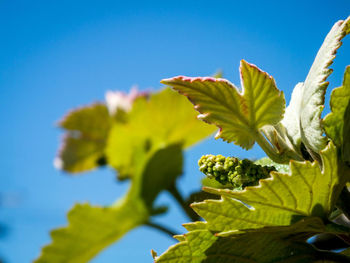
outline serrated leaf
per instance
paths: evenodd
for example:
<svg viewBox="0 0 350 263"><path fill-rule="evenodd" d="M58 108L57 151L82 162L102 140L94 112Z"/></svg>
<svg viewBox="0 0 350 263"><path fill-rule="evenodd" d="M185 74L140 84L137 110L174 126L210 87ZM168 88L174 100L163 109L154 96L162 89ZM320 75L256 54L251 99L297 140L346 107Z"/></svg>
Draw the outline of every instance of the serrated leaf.
<svg viewBox="0 0 350 263"><path fill-rule="evenodd" d="M120 238L128 231L143 223L147 215L147 211L140 210L140 206L130 200L124 200L114 207L98 207L87 204L77 204L68 214L68 218L69 226L54 230L51 234L52 240L51 244L43 248L40 257L34 262L39 263L66 263L70 262L79 263L87 262L106 247Z"/></svg>
<svg viewBox="0 0 350 263"><path fill-rule="evenodd" d="M338 258L347 262L348 258L334 254L319 251L305 242L306 239L316 233L322 232L327 230L320 218L307 218L290 226L276 227L272 227L248 231L243 233L235 232L229 233L222 235L216 235L206 229L195 229L182 236L181 242L171 247L163 254L159 257L155 257L155 262L159 263L186 262L225 262L229 263L238 262L257 262L261 263L280 262L314 262L317 260L321 260Z"/></svg>
<svg viewBox="0 0 350 263"><path fill-rule="evenodd" d="M93 105L80 108L72 111L63 118L58 124L67 131L57 157L55 160L55 166L58 168L71 173L76 173L91 170L101 164L100 161L104 159L104 151L106 143L106 139L111 126L112 120L105 105L101 104L93 104Z"/></svg>
<svg viewBox="0 0 350 263"><path fill-rule="evenodd" d="M271 177L260 181L260 185L255 187L247 187L242 191L235 191L224 189L219 189L205 188L206 191L222 195L222 200L207 200L201 203L196 203L192 205L193 209L208 222L208 229L218 232L239 229L260 228L266 226L285 226L297 221L304 217L311 216L318 216L326 219L329 214L334 208L334 204L349 175L337 171L337 152L334 144L329 144L327 148L321 152L321 156L323 163L322 171L317 162L301 162L291 161L290 166L290 174L285 174L276 172L272 172Z"/></svg>
<svg viewBox="0 0 350 263"><path fill-rule="evenodd" d="M345 152L347 152L347 144L350 142L347 139L350 129L347 128L350 121L349 118L349 110L346 109L349 108L350 96L350 66L348 66L345 71L342 86L333 90L331 94L330 107L331 105L331 112L323 120L323 124L325 131L327 135L339 148L343 148L343 143L345 147ZM345 154L345 161L350 161L350 158L346 157L347 154Z"/></svg>
<svg viewBox="0 0 350 263"><path fill-rule="evenodd" d="M160 257L156 257L154 261L158 263L164 262L169 263L185 263L189 262L194 263L199 263L206 259L205 251L211 247L217 239L210 231L206 230L196 230L190 232L182 237L186 240L172 246L164 253Z"/></svg>
<svg viewBox="0 0 350 263"><path fill-rule="evenodd" d="M260 71L257 67L242 60L240 67L243 93L240 93L236 87L228 81L223 79L207 78L190 78L181 76L169 79L163 79L161 83L171 86L180 93L188 97L191 102L195 105L195 109L201 113L198 117L206 122L214 124L221 129L215 137L221 138L228 142L232 142L246 149L250 149L254 144L256 135L259 129L265 125L270 124L277 124L282 118L284 111L285 103L283 93L276 88L274 79L264 72Z"/></svg>
<svg viewBox="0 0 350 263"><path fill-rule="evenodd" d="M277 163L273 161L269 158L268 157L264 157L254 162L256 164L264 166L271 166L275 167L278 172L283 173L288 173L290 172L290 168L289 165L281 164Z"/></svg>
<svg viewBox="0 0 350 263"><path fill-rule="evenodd" d="M350 17L343 21L338 21L333 27L326 37L319 51L303 85L298 84L295 89L290 105L290 110L287 111L288 115L287 116L291 115L284 123L289 131L294 142L298 147L300 132L300 137L306 147L317 153L326 146L327 140L323 135L323 129L321 123L321 115L323 108L325 94L328 83L326 80L332 71L329 67L332 63L337 50L342 45L341 41L349 31ZM300 128L299 132L292 127L298 127ZM295 118L294 113L299 114L299 117Z"/></svg>
<svg viewBox="0 0 350 263"><path fill-rule="evenodd" d="M133 172L133 161L134 149L139 146L150 149L155 149L161 146L172 144L181 144L186 148L198 142L213 133L215 129L208 125L203 123L196 119L196 114L191 105L186 99L170 89L165 89L157 93L152 94L148 100L144 98L140 98L135 101L132 109L129 115L129 121L125 124L115 124L110 133L106 150L108 159L110 164L119 171L122 177L129 177Z"/></svg>

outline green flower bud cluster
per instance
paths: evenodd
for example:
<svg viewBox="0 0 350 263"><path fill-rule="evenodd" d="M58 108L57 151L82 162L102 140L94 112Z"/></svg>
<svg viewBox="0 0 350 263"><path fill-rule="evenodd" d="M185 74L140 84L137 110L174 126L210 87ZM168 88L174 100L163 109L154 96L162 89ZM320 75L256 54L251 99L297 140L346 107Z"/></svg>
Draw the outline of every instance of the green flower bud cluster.
<svg viewBox="0 0 350 263"><path fill-rule="evenodd" d="M219 182L224 185L232 185L234 189L238 190L242 190L247 186L254 186L259 184L259 180L270 177L270 171L276 171L275 167L271 166L263 166L255 164L251 161L247 159L240 160L234 157L225 157L221 155L206 155L201 157L201 158L198 162L199 168L200 166L200 171L210 178L213 178Z"/></svg>

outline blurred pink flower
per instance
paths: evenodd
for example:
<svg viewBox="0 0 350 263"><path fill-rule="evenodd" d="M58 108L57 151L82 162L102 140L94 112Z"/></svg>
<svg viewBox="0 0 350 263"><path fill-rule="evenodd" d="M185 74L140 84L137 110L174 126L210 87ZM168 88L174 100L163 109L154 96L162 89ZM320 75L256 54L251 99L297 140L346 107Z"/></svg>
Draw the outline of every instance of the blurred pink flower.
<svg viewBox="0 0 350 263"><path fill-rule="evenodd" d="M135 99L141 96L147 96L149 92L139 92L137 86L133 86L128 94L124 92L118 91L107 91L105 95L106 103L107 107L111 116L117 113L118 109L121 109L127 112L131 110L132 106L133 103Z"/></svg>

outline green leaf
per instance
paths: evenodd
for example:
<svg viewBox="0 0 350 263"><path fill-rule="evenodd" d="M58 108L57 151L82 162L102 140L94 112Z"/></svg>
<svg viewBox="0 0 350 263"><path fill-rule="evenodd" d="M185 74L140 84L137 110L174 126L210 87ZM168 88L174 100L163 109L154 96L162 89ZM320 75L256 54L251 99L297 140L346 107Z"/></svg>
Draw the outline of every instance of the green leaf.
<svg viewBox="0 0 350 263"><path fill-rule="evenodd" d="M110 245L132 229L144 223L148 222L150 216L154 211L153 202L160 192L169 188L175 183L175 179L182 173L182 149L180 144L174 144L150 152L146 152L139 148L135 155L137 159L134 176L132 177L130 189L126 196L109 207L93 207L87 204L83 205L77 205L68 213L68 226L52 231L52 243L47 246L42 250L42 254L36 262L40 263L49 262L58 263L75 262L86 262L92 258L105 248Z"/></svg>
<svg viewBox="0 0 350 263"><path fill-rule="evenodd" d="M303 85L299 84L296 87L286 114L287 119L285 119L284 123L290 136L296 145L301 139L307 148L317 153L326 146L327 140L323 135L323 129L321 123L321 115L323 108L325 94L328 83L326 80L332 71L329 67L332 63L335 57L337 49L341 46L342 42L341 41L349 31L350 17L343 21L338 21L333 27L326 37L319 51ZM299 126L299 132L294 128Z"/></svg>
<svg viewBox="0 0 350 263"><path fill-rule="evenodd" d="M88 137L94 139L100 139L106 137L111 124L111 119L110 119L107 107L103 104L96 103L89 106L82 107L71 111L59 122L59 126L69 131L78 132L81 136Z"/></svg>
<svg viewBox="0 0 350 263"><path fill-rule="evenodd" d="M160 192L168 189L175 184L175 181L178 176L182 174L182 166L183 160L182 149L182 145L178 144L174 144L167 147L162 148L155 152L148 160L146 165L143 170L142 181L140 187L140 194L143 201L150 207L152 206L153 202Z"/></svg>
<svg viewBox="0 0 350 263"><path fill-rule="evenodd" d="M320 218L307 218L290 226L276 227L272 227L255 230L251 230L243 233L235 232L217 235L206 229L195 229L184 235L181 242L171 247L163 254L159 257L155 257L155 262L159 263L186 262L239 262L257 262L261 263L280 262L316 262L316 260L340 260L334 262L348 262L349 258L333 253L323 252L315 249L304 241L310 236L323 231L328 232L327 228Z"/></svg>
<svg viewBox="0 0 350 263"><path fill-rule="evenodd" d="M35 262L38 263L66 263L70 262L79 263L87 262L100 252L100 251L120 238L127 232L143 223L147 217L147 211L143 211L141 206L137 204L134 200L124 200L112 207L98 207L87 204L77 204L68 214L68 218L69 226L55 230L51 232L52 243L44 247L40 256Z"/></svg>
<svg viewBox="0 0 350 263"><path fill-rule="evenodd" d="M246 149L250 149L254 143L259 129L268 124L274 125L278 123L282 118L284 112L285 102L283 93L276 88L274 79L264 72L260 71L257 67L242 60L240 68L242 81L243 93L240 93L236 87L228 81L223 79L207 78L190 78L181 76L169 79L162 80L163 84L169 85L182 94L188 97L191 102L195 105L195 109L202 113L197 117L209 123L214 124L220 128L216 138L221 138L228 142L232 142Z"/></svg>
<svg viewBox="0 0 350 263"><path fill-rule="evenodd" d="M199 263L206 259L205 251L213 245L217 239L210 231L206 230L196 230L188 233L183 236L184 241L172 246L164 253L161 256L153 258L156 263L185 263L189 262L194 263Z"/></svg>
<svg viewBox="0 0 350 263"><path fill-rule="evenodd" d="M343 137L343 143L341 148L342 152L342 157L344 162L349 166L350 166L350 101L349 101L344 114L344 120L343 133L342 131Z"/></svg>
<svg viewBox="0 0 350 263"><path fill-rule="evenodd" d="M317 162L301 162L291 161L290 166L290 174L286 174L275 172L271 172L271 178L260 180L260 185L255 187L247 187L242 191L234 191L226 189L221 189L205 188L205 190L211 193L222 195L222 200L207 200L203 202L191 204L193 209L208 222L208 229L218 232L240 229L259 228L266 226L285 226L297 221L304 217L311 216L318 216L326 219L334 207L334 204L349 176L348 174L338 173L337 166L337 154L336 149L332 143L321 154L323 165L322 171Z"/></svg>
<svg viewBox="0 0 350 263"><path fill-rule="evenodd" d="M275 167L278 172L284 173L288 173L290 172L290 168L289 165L281 164L277 163L273 161L269 158L268 157L264 157L254 162L256 164L264 166L271 166Z"/></svg>
<svg viewBox="0 0 350 263"><path fill-rule="evenodd" d="M186 99L170 89L165 89L157 93L152 94L148 100L144 98L140 98L135 101L132 109L129 115L129 121L125 124L115 124L112 129L109 136L106 151L109 163L111 165L119 171L122 178L128 178L133 174L134 150L138 147L143 147L149 150L156 149L162 146L172 144L182 144L184 148L191 146L196 143L205 138L214 132L214 128L196 119L196 114L191 105Z"/></svg>
<svg viewBox="0 0 350 263"><path fill-rule="evenodd" d="M331 96L330 102L331 112L324 118L323 123L324 128L327 135L333 141L336 146L341 147L343 142L343 134L344 118L344 114L349 102L350 96L350 66L348 66L345 71L344 75L343 84L342 86L337 88L332 91Z"/></svg>
<svg viewBox="0 0 350 263"><path fill-rule="evenodd" d="M55 167L71 173L77 173L94 169L99 165L104 163L104 154L105 142L103 142L82 138L75 138L68 135L64 137L61 148L59 152L59 158L55 159Z"/></svg>
<svg viewBox="0 0 350 263"><path fill-rule="evenodd" d="M64 137L62 146L55 161L55 166L58 168L71 173L76 173L91 170L102 164L105 156L104 151L109 130L112 124L112 120L108 113L107 107L102 104L93 104L93 105L80 108L72 111L68 114L60 121L59 125L67 131Z"/></svg>
<svg viewBox="0 0 350 263"><path fill-rule="evenodd" d="M331 94L330 107L331 105L331 112L323 119L323 123L327 136L342 150L343 160L348 163L350 163L350 149L349 145L350 141L349 135L350 131L350 103L350 66L348 66L345 71L342 86L333 90Z"/></svg>

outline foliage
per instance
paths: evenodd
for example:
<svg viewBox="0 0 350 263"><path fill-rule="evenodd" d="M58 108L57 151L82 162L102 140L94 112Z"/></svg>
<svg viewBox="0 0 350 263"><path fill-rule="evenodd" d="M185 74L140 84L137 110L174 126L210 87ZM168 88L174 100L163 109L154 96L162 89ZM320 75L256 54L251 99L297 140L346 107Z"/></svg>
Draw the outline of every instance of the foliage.
<svg viewBox="0 0 350 263"><path fill-rule="evenodd" d="M111 110L111 105L101 103L80 108L71 112L60 121L60 126L66 130L64 140L55 163L57 167L71 173L83 172L105 164L117 169L119 180L129 179L131 183L127 194L110 206L106 207L93 206L89 204L79 204L74 206L68 214L68 226L51 231L52 243L43 248L41 255L35 262L87 262L109 245L119 239L129 231L141 225L147 225L163 229L165 227L153 224L153 217L166 211L168 207L154 207L154 201L160 192L168 191L177 197L176 178L182 174L183 152L186 148L203 139L213 133L214 128L202 123L196 119L196 114L187 100L170 89L164 89L151 95L140 94L136 96L132 93L133 100L126 100L133 105L117 104ZM126 94L117 93L116 96L128 98ZM188 215L193 219L197 218L192 211ZM174 127L185 127L180 130ZM168 122L171 117L174 122ZM185 206L185 200L181 205Z"/></svg>
<svg viewBox="0 0 350 263"><path fill-rule="evenodd" d="M218 195L221 199L210 199L190 205L205 221L191 223L186 225L188 233L178 237L179 243L171 247L160 256L153 252L155 262L342 262L350 262L347 251L341 254L317 249L306 241L311 237L325 233L339 236L348 242L350 238L350 228L344 226L345 222L335 218L342 213L349 217L349 194L346 183L350 181L349 152L349 87L349 66L345 72L343 86L333 91L331 95L331 112L322 121L321 116L327 84L326 79L332 71L329 67L332 62L344 36L350 32L350 16L347 20L337 22L327 36L304 83L296 84L289 107L285 110L283 95L276 87L273 79L253 65L242 60L240 69L243 89L241 94L233 84L224 79L177 77L161 81L171 86L180 93L188 97L200 114L199 118L220 128L217 137L249 149L256 141L272 161L266 158L257 164L278 163L277 171L272 171L269 177L260 180L257 186L243 186L240 191L227 185L235 171L238 164L237 158L210 155L204 156L199 162L200 170L225 185L221 187L203 187L206 192ZM256 170L248 172L251 179L256 174ZM289 170L284 166L289 162Z"/></svg>
<svg viewBox="0 0 350 263"><path fill-rule="evenodd" d="M106 97L107 103L94 104L71 111L59 124L65 131L62 145L55 162L56 167L73 174L88 171L106 164L117 171L118 180L130 180L130 188L126 195L108 207L93 206L89 204L76 204L68 214L68 226L52 231L52 243L43 248L42 253L36 262L87 262L106 247L119 239L129 231L141 225L147 225L174 236L179 242L160 255L151 251L155 262L345 262L350 262L350 193L347 188L350 178L350 67L346 68L342 87L333 90L330 101L331 111L325 118L321 118L328 83L326 79L333 72L329 68L343 39L350 31L350 18L337 22L326 37L305 80L296 85L287 109L283 92L277 89L274 79L254 65L242 60L240 66L241 90L220 75L213 77L188 77L180 76L162 80L163 84L170 86L179 93L167 88L153 94L139 93L134 90L128 95L120 92L109 92ZM268 156L257 161L205 154L199 161L199 169L208 177L202 180L203 190L184 198L177 189L176 180L182 173L183 151L211 134L216 128L220 128L215 137L249 150L257 142ZM161 191L168 191L179 203L192 222L184 225L188 232L182 235L176 235L166 226L155 224L152 218L167 211L168 207L155 207L154 201ZM312 245L309 238L326 235L343 239L347 248L341 253L319 249L316 244ZM189 100L199 113L198 120Z"/></svg>

